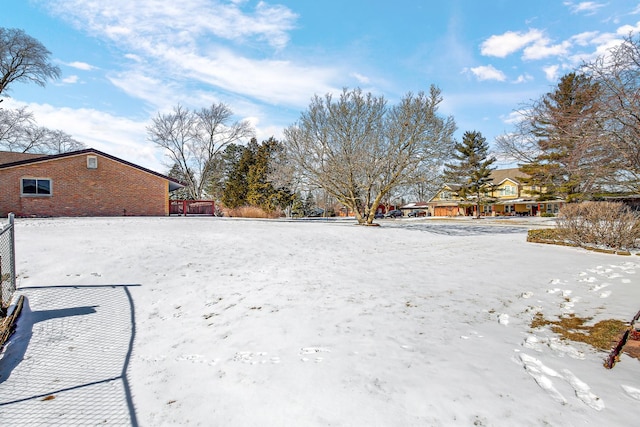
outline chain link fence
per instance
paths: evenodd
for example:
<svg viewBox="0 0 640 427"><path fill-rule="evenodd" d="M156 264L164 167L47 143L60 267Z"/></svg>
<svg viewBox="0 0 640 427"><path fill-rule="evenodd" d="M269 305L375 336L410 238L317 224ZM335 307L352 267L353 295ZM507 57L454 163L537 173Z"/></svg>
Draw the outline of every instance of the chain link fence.
<svg viewBox="0 0 640 427"><path fill-rule="evenodd" d="M15 238L14 215L10 213L8 219L8 223L0 226L0 313L5 313L7 307L16 288L15 250Z"/></svg>

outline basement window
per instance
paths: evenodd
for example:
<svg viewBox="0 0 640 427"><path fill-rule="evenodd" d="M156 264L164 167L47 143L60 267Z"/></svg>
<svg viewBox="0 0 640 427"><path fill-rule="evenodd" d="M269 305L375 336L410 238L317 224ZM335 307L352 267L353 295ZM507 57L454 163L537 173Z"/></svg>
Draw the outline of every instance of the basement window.
<svg viewBox="0 0 640 427"><path fill-rule="evenodd" d="M21 196L52 196L52 183L51 179L45 178L21 178Z"/></svg>
<svg viewBox="0 0 640 427"><path fill-rule="evenodd" d="M97 169L98 165L98 161L97 156L87 156L87 168L90 169Z"/></svg>

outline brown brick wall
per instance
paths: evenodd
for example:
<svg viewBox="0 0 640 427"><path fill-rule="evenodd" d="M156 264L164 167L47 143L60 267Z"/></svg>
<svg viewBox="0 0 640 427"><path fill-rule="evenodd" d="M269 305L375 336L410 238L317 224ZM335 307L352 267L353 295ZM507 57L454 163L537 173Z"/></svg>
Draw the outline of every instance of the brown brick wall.
<svg viewBox="0 0 640 427"><path fill-rule="evenodd" d="M6 216L10 211L19 216L120 216L125 215L148 216L161 216L168 215L168 181L162 178L100 155L89 153L3 169L0 169L0 216ZM21 178L49 178L52 182L52 196L20 196ZM98 169L87 169L87 155L98 157Z"/></svg>

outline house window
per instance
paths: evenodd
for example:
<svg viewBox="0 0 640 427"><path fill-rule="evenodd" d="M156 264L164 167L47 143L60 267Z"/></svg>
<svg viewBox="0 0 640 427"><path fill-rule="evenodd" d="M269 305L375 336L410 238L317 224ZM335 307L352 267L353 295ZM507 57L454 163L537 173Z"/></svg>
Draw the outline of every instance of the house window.
<svg viewBox="0 0 640 427"><path fill-rule="evenodd" d="M452 197L450 192L448 191L442 191L440 195L440 199L443 200L450 200Z"/></svg>
<svg viewBox="0 0 640 427"><path fill-rule="evenodd" d="M504 210L506 214L507 213L511 213L515 212L515 209L513 205L506 205Z"/></svg>
<svg viewBox="0 0 640 427"><path fill-rule="evenodd" d="M90 169L97 169L98 165L98 161L97 156L87 156L87 168Z"/></svg>
<svg viewBox="0 0 640 427"><path fill-rule="evenodd" d="M505 186L500 188L500 196L512 196L516 195L516 187L514 186L507 185Z"/></svg>
<svg viewBox="0 0 640 427"><path fill-rule="evenodd" d="M559 206L558 204L554 204L548 203L547 206L546 210L548 213L552 213L557 214L559 211Z"/></svg>
<svg viewBox="0 0 640 427"><path fill-rule="evenodd" d="M21 178L21 195L26 196L48 196L52 195L52 184L51 179L43 178Z"/></svg>

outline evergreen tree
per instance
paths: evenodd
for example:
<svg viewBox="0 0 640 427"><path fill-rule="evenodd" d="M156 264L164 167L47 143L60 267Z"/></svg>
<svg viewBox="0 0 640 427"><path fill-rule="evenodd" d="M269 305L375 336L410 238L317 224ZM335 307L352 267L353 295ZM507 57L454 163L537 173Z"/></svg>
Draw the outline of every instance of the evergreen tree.
<svg viewBox="0 0 640 427"><path fill-rule="evenodd" d="M277 192L271 183L268 178L271 156L273 152L277 149L278 143L275 139L271 138L257 147L251 167L248 172L247 181L247 201L250 205L260 207L267 212L272 212L278 207Z"/></svg>
<svg viewBox="0 0 640 427"><path fill-rule="evenodd" d="M313 193L309 191L304 201L303 208L305 215L312 211L312 209L316 206L316 202Z"/></svg>
<svg viewBox="0 0 640 427"><path fill-rule="evenodd" d="M188 179L177 164L175 164L166 175L184 184L188 183ZM188 188L184 187L170 193L170 199L175 200L191 200L192 196Z"/></svg>
<svg viewBox="0 0 640 427"><path fill-rule="evenodd" d="M225 183L222 197L222 201L225 206L232 209L243 206L248 205L247 194L249 190L248 182L247 178L252 167L255 161L254 154L257 150L257 142L254 137L247 146L242 148L242 152L238 160L233 164Z"/></svg>
<svg viewBox="0 0 640 427"><path fill-rule="evenodd" d="M475 201L477 218L480 216L480 208L487 197L486 195L491 186L490 173L495 169L490 166L497 160L488 155L489 146L485 139L480 132L472 131L468 131L464 133L462 143L456 143L453 158L457 160L457 163L445 165L445 176L446 180L457 187L457 192L458 196L465 200Z"/></svg>
<svg viewBox="0 0 640 427"><path fill-rule="evenodd" d="M301 217L305 215L304 202L302 199L301 194L298 192L291 195L290 212L292 217Z"/></svg>
<svg viewBox="0 0 640 427"><path fill-rule="evenodd" d="M252 206L259 207L267 212L273 212L280 208L284 209L290 206L293 200L293 195L289 189L284 187L275 187L271 178L272 163L275 156L283 150L282 144L273 138L263 142L259 146L254 137L246 147L236 146L225 152L228 172L224 185L224 190L222 194L222 200L225 206L232 208L243 206Z"/></svg>
<svg viewBox="0 0 640 427"><path fill-rule="evenodd" d="M531 177L524 179L524 183L538 189L536 193L543 199L561 197L568 201L589 199L594 192L598 191L598 184L610 174L611 168L615 168L616 164L607 145L602 143L602 136L597 125L600 109L599 101L601 90L598 84L593 82L589 77L581 74L571 73L562 77L555 91L546 94L534 105L528 118L528 131L534 139L536 155L529 161L520 165L523 172Z"/></svg>

